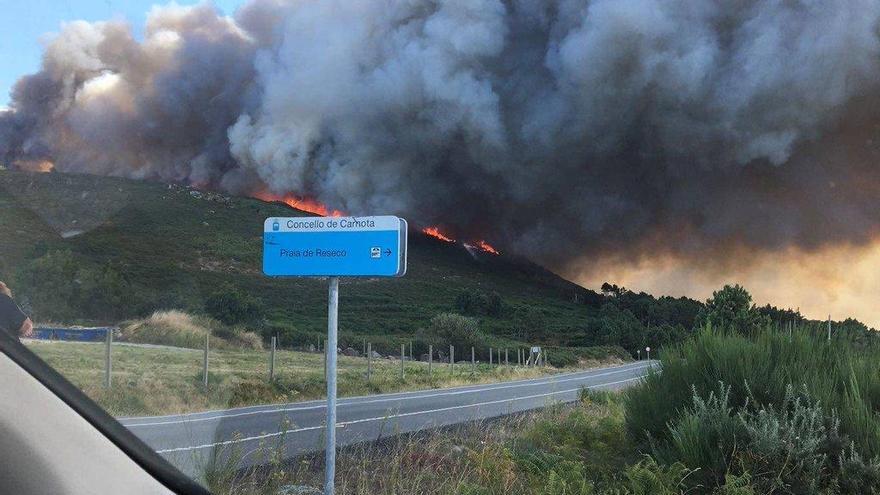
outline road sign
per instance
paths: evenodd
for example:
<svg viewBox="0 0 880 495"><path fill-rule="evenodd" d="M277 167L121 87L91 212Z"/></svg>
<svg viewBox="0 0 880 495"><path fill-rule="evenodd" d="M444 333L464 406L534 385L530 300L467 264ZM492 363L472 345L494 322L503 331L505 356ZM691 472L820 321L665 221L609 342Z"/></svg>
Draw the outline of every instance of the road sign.
<svg viewBox="0 0 880 495"><path fill-rule="evenodd" d="M313 217L267 218L264 223L263 272L270 276L329 276L328 315L328 336L326 348L326 367L327 406L324 495L333 495L335 474L336 426L338 303L339 276L399 277L405 275L407 263L407 222L395 216L371 216L367 217Z"/></svg>
<svg viewBox="0 0 880 495"><path fill-rule="evenodd" d="M405 275L407 260L407 222L395 216L370 216L366 217L307 217L267 218L264 225L263 272L270 276L351 276L397 277Z"/></svg>

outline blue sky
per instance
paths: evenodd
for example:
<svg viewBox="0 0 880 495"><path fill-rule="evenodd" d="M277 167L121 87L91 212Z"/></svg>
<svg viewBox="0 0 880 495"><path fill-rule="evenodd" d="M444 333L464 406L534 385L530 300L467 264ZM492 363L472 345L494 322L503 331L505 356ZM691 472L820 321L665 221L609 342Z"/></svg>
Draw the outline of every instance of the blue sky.
<svg viewBox="0 0 880 495"><path fill-rule="evenodd" d="M61 24L66 21L79 20L91 21L113 19L124 19L131 23L135 31L136 36L140 36L146 14L153 5L170 3L158 0L0 0L0 108L9 104L9 93L16 80L22 75L35 72L39 67L42 50L42 40L49 34L58 31ZM227 14L231 14L242 0L214 0L214 4ZM195 1L179 0L177 4L184 5L199 3Z"/></svg>

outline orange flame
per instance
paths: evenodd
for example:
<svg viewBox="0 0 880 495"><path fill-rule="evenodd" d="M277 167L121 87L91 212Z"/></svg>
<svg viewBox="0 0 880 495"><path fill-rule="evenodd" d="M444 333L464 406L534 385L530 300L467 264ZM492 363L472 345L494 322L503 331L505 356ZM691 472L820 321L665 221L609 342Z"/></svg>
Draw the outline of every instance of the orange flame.
<svg viewBox="0 0 880 495"><path fill-rule="evenodd" d="M22 171L44 173L52 172L55 168L53 162L46 160L20 160L13 163L14 167Z"/></svg>
<svg viewBox="0 0 880 495"><path fill-rule="evenodd" d="M482 251L487 252L494 255L500 255L501 253L496 249L484 240L480 240L476 242L476 246L482 250Z"/></svg>
<svg viewBox="0 0 880 495"><path fill-rule="evenodd" d="M259 192L254 194L255 198L265 201L280 201L293 208L322 216L340 217L346 214L339 210L330 208L317 200L303 197L298 197L290 194L282 196L278 196L265 192Z"/></svg>
<svg viewBox="0 0 880 495"><path fill-rule="evenodd" d="M455 240L443 234L437 226L430 227L422 228L422 232L430 236L446 242L454 243Z"/></svg>

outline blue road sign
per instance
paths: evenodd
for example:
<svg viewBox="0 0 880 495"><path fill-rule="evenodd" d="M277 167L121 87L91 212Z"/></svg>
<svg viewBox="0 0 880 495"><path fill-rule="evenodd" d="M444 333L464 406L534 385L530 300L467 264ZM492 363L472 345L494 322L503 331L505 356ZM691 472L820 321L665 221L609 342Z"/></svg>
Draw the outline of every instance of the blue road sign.
<svg viewBox="0 0 880 495"><path fill-rule="evenodd" d="M267 218L264 225L263 272L270 276L353 276L392 277L405 275L406 267L407 222L395 216L372 216L368 217L311 217Z"/></svg>

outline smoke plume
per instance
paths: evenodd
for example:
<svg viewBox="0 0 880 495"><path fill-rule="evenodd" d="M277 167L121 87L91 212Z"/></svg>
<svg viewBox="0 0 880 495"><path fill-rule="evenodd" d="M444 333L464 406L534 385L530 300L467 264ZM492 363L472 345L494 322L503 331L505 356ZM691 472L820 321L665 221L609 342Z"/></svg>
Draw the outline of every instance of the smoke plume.
<svg viewBox="0 0 880 495"><path fill-rule="evenodd" d="M183 182L240 193L303 194L352 214L397 213L420 225L442 225L456 236L480 238L562 269L588 260L672 256L702 264L730 263L742 253L816 249L841 244L866 244L876 237L880 221L880 52L880 3L868 1L545 0L337 0L311 1L252 0L227 18L211 5L155 7L149 14L143 39L135 39L125 22L69 22L46 46L40 72L22 77L13 90L10 112L0 114L0 161L11 165L50 162L59 170Z"/></svg>

